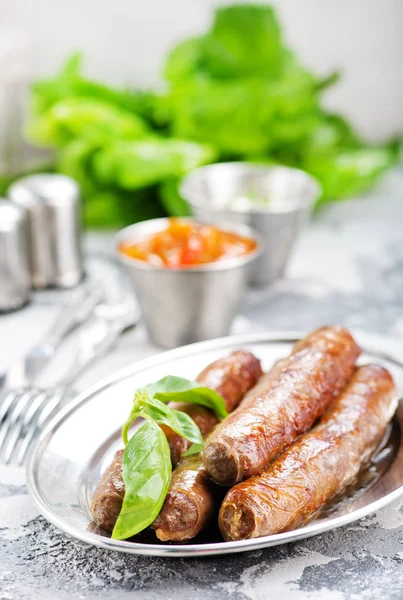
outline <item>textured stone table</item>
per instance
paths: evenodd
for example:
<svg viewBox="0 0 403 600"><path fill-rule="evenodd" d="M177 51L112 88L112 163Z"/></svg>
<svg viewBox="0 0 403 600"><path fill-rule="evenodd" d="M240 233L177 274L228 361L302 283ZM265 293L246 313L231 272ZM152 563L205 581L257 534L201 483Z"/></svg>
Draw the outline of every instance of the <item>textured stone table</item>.
<svg viewBox="0 0 403 600"><path fill-rule="evenodd" d="M0 466L0 599L31 600L125 598L207 600L230 598L236 600L294 599L298 600L403 599L403 499L372 516L344 528L300 542L260 551L220 558L192 560L127 556L86 546L69 538L39 517L27 494L22 469ZM234 332L274 329L309 329L324 323L339 323L389 336L388 344L403 355L403 174L395 171L368 198L332 206L316 217L299 241L285 281L266 291L251 292L234 327ZM38 337L55 312L55 293L39 293L31 307L0 320L0 368L4 368L9 358L27 349ZM77 386L80 390L116 369L157 351L147 341L140 325L136 330L126 335L112 354L100 361L82 377ZM107 251L109 239L90 236L88 243L90 249Z"/></svg>

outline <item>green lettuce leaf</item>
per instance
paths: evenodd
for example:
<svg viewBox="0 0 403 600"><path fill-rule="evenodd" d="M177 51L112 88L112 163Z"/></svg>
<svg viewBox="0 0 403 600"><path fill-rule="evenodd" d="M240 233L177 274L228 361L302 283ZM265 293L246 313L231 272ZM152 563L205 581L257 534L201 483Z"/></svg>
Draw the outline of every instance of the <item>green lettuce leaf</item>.
<svg viewBox="0 0 403 600"><path fill-rule="evenodd" d="M80 187L81 191L87 198L98 191L98 185L91 168L91 162L94 155L101 145L95 140L79 137L77 137L61 148L58 154L57 161L57 167L58 171L76 180Z"/></svg>
<svg viewBox="0 0 403 600"><path fill-rule="evenodd" d="M109 104L102 100L73 97L60 101L55 104L45 113L29 124L27 131L28 138L41 145L56 146L62 146L75 139L84 137L99 141L118 138L125 139L137 139L149 135L145 122L138 116L124 109Z"/></svg>
<svg viewBox="0 0 403 600"><path fill-rule="evenodd" d="M321 93L340 78L337 72L319 78L301 65L297 57L284 43L274 9L267 5L237 4L218 8L210 30L180 43L170 51L165 62L164 75L167 85L161 92L114 88L83 76L81 55L74 54L55 76L35 83L31 95L32 118L27 130L30 140L37 145L55 148L57 169L75 178L80 184L85 202L84 211L86 222L94 226L118 225L166 214L177 216L189 214L189 208L177 192L177 181L187 171L212 161L243 160L285 164L305 169L320 180L324 191L320 203L351 196L373 186L381 175L397 162L397 144L367 145L343 117L329 113L322 106Z"/></svg>
<svg viewBox="0 0 403 600"><path fill-rule="evenodd" d="M340 199L357 195L370 188L380 176L397 163L399 155L399 144L395 143L384 147L372 147L342 150L328 156L313 158L304 165L307 170L318 179L322 187L323 193L319 205L330 199Z"/></svg>
<svg viewBox="0 0 403 600"><path fill-rule="evenodd" d="M178 86L165 101L170 104L173 117L173 133L178 137L193 140L216 147L221 153L238 157L253 157L257 155L267 155L283 144L297 144L306 139L318 121L319 110L313 84L311 78L306 78L301 74L277 82L273 82L258 78L234 80L230 82L204 81L200 80Z"/></svg>
<svg viewBox="0 0 403 600"><path fill-rule="evenodd" d="M166 216L165 210L163 209L159 200L159 194L156 186L148 186L133 190L126 190L116 187L108 187L104 188L100 186L98 191L85 197L83 211L85 225L90 228L100 228L107 229L125 226L147 219L157 218Z"/></svg>
<svg viewBox="0 0 403 600"><path fill-rule="evenodd" d="M39 116L60 101L70 97L96 99L105 102L110 105L122 108L144 117L150 113L151 98L155 95L150 92L116 89L86 78L82 74L83 59L81 53L74 53L66 62L54 77L36 82L31 87L31 110L34 116Z"/></svg>
<svg viewBox="0 0 403 600"><path fill-rule="evenodd" d="M174 139L165 139L156 137L138 141L127 141L121 140L104 147L94 156L93 167L97 178L104 183L117 185L125 189L136 189L156 183L168 178L179 177L196 167L214 160L214 151L206 145Z"/></svg>
<svg viewBox="0 0 403 600"><path fill-rule="evenodd" d="M239 77L260 75L265 77L276 78L281 74L284 67L285 55L278 23L273 9L268 6L252 5L235 5L217 9L215 15L215 19L211 31L202 39L202 51L204 64L208 72L214 77L225 79Z"/></svg>
<svg viewBox="0 0 403 600"><path fill-rule="evenodd" d="M168 214L168 215L176 217L187 216L191 216L192 212L189 205L179 192L179 187L180 179L174 178L170 178L162 181L159 192L160 202Z"/></svg>
<svg viewBox="0 0 403 600"><path fill-rule="evenodd" d="M169 54L166 59L163 71L163 75L166 80L172 84L188 80L203 73L203 62L202 43L201 38L193 38L184 41L175 46Z"/></svg>

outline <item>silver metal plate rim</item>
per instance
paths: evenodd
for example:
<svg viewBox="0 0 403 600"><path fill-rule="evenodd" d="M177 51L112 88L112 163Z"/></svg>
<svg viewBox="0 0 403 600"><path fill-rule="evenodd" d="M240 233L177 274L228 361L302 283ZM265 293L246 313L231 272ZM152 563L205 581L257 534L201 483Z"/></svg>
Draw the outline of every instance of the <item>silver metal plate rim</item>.
<svg viewBox="0 0 403 600"><path fill-rule="evenodd" d="M386 506L403 495L403 485L376 501L352 512L324 521L312 523L296 530L259 538L230 542L218 542L203 544L170 545L166 544L157 545L115 540L73 527L70 523L54 514L44 500L36 477L37 467L49 436L60 425L83 403L90 399L94 394L118 381L138 373L163 361L166 362L206 350L218 349L229 344L243 345L257 343L282 343L293 342L305 336L306 332L297 331L287 332L278 331L230 336L189 345L155 355L118 371L80 394L53 419L41 433L29 458L26 473L26 479L28 491L34 503L42 515L51 523L71 537L100 548L129 554L155 556L170 558L199 557L229 554L257 550L296 541L317 535L343 526L367 516ZM361 343L364 352L375 353L402 368L403 363L394 356L384 351L380 352L373 348L367 348Z"/></svg>

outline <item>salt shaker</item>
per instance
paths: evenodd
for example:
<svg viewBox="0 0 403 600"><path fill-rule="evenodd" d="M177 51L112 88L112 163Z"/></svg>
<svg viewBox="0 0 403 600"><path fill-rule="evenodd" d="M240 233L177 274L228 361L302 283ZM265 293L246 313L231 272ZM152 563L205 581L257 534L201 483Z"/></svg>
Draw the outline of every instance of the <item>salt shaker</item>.
<svg viewBox="0 0 403 600"><path fill-rule="evenodd" d="M20 207L5 199L0 199L0 312L6 312L20 308L28 302L31 286L28 259L27 234L27 223L25 211Z"/></svg>
<svg viewBox="0 0 403 600"><path fill-rule="evenodd" d="M58 174L37 174L20 179L11 186L8 191L9 199L27 211L29 238L28 249L32 286L36 288L57 287L67 288L77 285L83 277L82 256L80 234L80 197L78 185L74 180L66 176Z"/></svg>

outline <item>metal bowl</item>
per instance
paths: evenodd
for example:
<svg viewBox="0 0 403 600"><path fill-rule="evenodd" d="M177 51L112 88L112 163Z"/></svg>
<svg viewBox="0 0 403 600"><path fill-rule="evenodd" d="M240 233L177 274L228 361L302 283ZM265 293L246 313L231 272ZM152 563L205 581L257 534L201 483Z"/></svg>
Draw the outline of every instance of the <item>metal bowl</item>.
<svg viewBox="0 0 403 600"><path fill-rule="evenodd" d="M118 250L121 242L130 242L134 243L165 229L169 223L169 219L163 218L141 222L125 228L118 233L116 239L116 249L118 257L133 285L149 335L156 344L165 348L172 348L193 342L224 336L228 334L246 287L251 263L260 254L260 246L255 232L247 226L232 224L219 224L220 229L252 238L258 243L256 249L244 256L193 267L183 268L177 270L154 266L127 256Z"/></svg>
<svg viewBox="0 0 403 600"><path fill-rule="evenodd" d="M314 203L319 197L321 189L317 181L305 172L294 168L240 162L220 163L199 168L191 172L183 179L180 190L181 195L188 201L196 217L215 223L222 220L249 225L262 235L262 253L256 262L251 272L250 283L257 285L265 285L271 283L283 275L291 250L299 232L308 218Z"/></svg>

